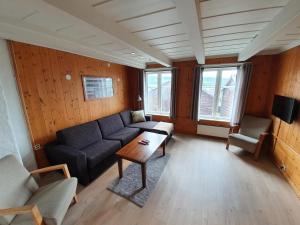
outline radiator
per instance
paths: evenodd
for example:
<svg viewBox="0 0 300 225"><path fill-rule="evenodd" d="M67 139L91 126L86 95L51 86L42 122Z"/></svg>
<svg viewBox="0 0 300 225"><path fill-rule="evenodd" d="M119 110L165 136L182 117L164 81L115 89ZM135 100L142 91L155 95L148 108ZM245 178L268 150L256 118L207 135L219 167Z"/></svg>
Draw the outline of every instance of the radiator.
<svg viewBox="0 0 300 225"><path fill-rule="evenodd" d="M229 129L229 128L213 126L203 125L198 125L197 128L197 134L210 136L226 138L228 137Z"/></svg>

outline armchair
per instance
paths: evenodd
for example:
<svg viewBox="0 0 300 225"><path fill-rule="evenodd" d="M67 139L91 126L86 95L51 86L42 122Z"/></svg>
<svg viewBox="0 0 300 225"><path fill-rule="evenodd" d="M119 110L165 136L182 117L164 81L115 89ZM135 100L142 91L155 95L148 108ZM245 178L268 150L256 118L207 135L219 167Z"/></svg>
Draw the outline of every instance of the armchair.
<svg viewBox="0 0 300 225"><path fill-rule="evenodd" d="M240 126L233 126L230 128L226 146L226 149L229 150L229 145L234 145L239 147L253 154L256 161L258 159L261 152L262 145L265 139L268 134L267 132L271 124L271 119L265 118L261 118L247 115L243 118Z"/></svg>
<svg viewBox="0 0 300 225"><path fill-rule="evenodd" d="M60 225L72 200L79 202L76 195L77 179L72 177L71 178L66 164L57 165L28 172L14 156L8 155L1 159L0 160L0 178L2 182L0 189L0 225L6 225L29 224L36 225ZM62 170L64 174L65 179L54 182L45 186L39 187L32 176L35 174L45 173L56 170Z"/></svg>

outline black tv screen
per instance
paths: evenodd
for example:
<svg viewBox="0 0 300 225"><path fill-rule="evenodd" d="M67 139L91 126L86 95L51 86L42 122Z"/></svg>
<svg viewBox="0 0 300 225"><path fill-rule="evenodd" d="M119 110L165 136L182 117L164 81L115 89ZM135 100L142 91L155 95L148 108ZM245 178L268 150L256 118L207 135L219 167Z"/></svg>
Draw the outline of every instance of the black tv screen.
<svg viewBox="0 0 300 225"><path fill-rule="evenodd" d="M274 98L272 112L273 115L290 124L292 123L295 118L296 115L297 101L296 99L278 95L275 95Z"/></svg>

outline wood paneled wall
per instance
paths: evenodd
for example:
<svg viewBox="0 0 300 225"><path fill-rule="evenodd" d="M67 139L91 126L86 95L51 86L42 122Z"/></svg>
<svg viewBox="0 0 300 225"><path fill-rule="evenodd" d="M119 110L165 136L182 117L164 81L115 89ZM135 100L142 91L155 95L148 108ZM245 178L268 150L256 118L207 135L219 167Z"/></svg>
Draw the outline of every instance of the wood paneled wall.
<svg viewBox="0 0 300 225"><path fill-rule="evenodd" d="M282 172L293 187L300 198L300 118L298 113L297 119L292 124L288 124L273 117L273 154L277 167L285 166L285 171ZM274 95L277 94L295 98L300 102L300 46L275 56L274 59L272 74L273 74L273 89L270 93L268 102L270 114Z"/></svg>
<svg viewBox="0 0 300 225"><path fill-rule="evenodd" d="M221 126L229 126L229 123L206 121L197 122L190 119L191 115L192 98L193 80L193 75L194 69L197 64L196 61L183 61L179 62L174 62L173 66L179 68L179 74L177 98L177 118L172 121L175 125L175 131L190 134L196 134L197 124L201 123L201 124ZM268 116L268 108L267 101L271 85L270 84L272 76L271 70L272 66L272 56L256 56L248 60L253 63L253 73L246 105L246 113L259 116ZM206 64L214 64L237 63L237 57L227 57L225 58L214 58L206 59ZM154 119L165 121L171 121L169 118L158 116L154 116ZM150 65L150 68L155 68L160 67L159 65Z"/></svg>
<svg viewBox="0 0 300 225"><path fill-rule="evenodd" d="M42 150L34 150L39 167L47 164L43 151L44 144L55 139L55 131L78 124L97 119L120 111L129 108L130 105L128 95L127 67L120 65L107 62L86 57L64 52L17 42L11 42L11 52L15 67L19 87L24 106L33 145L40 144ZM85 101L82 84L82 75L89 75L107 77L113 77L114 97L91 101ZM72 79L68 80L64 79L66 74L71 74Z"/></svg>

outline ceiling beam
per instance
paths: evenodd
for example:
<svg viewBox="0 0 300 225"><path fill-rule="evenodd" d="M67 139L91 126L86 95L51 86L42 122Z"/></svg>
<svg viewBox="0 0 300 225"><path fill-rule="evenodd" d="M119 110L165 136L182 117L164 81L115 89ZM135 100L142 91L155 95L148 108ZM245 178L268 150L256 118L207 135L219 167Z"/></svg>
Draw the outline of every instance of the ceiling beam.
<svg viewBox="0 0 300 225"><path fill-rule="evenodd" d="M171 66L171 60L165 55L160 51L150 46L128 30L122 26L111 20L102 15L98 12L91 6L87 4L87 1L77 0L46 0L46 2L68 13L73 16L78 18L87 23L95 27L112 36L114 39L128 47L133 49L138 53L146 54L154 61L165 66Z"/></svg>
<svg viewBox="0 0 300 225"><path fill-rule="evenodd" d="M189 38L190 44L193 50L198 63L200 64L204 64L205 62L204 46L203 42L202 29L201 20L200 9L199 0L173 0L176 6L179 18L181 19L183 23Z"/></svg>
<svg viewBox="0 0 300 225"><path fill-rule="evenodd" d="M274 18L258 35L255 39L242 50L239 55L238 58L239 61L244 61L255 55L270 45L275 39L277 35L281 33L288 24L292 22L300 16L300 1L298 0L291 0Z"/></svg>
<svg viewBox="0 0 300 225"><path fill-rule="evenodd" d="M115 63L129 66L143 69L145 67L145 63L130 60L125 57L118 57L104 51L100 51L94 48L87 46L82 43L72 40L60 37L59 37L51 32L44 31L42 32L33 26L25 27L22 23L14 21L9 21L2 18L0 21L0 38L21 42L23 42L31 44L63 51L67 52L81 55Z"/></svg>

